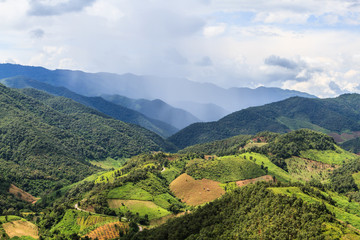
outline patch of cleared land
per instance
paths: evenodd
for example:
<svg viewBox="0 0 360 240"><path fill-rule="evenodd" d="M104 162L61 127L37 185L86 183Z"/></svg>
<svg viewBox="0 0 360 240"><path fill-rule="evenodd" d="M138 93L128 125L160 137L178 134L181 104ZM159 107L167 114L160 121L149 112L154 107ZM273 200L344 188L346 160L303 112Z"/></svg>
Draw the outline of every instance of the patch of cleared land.
<svg viewBox="0 0 360 240"><path fill-rule="evenodd" d="M22 237L27 236L37 239L39 238L38 231L38 227L35 225L27 221L21 220L17 220L19 221L15 221L6 223L5 222L2 226L4 229L7 235L9 235L10 238L17 237Z"/></svg>
<svg viewBox="0 0 360 240"><path fill-rule="evenodd" d="M127 224L120 222L113 222L115 223L110 223L97 228L89 233L90 234L84 235L92 239L104 240L111 239L118 239L119 237L119 232L121 229L124 233L125 232L128 230L128 224Z"/></svg>
<svg viewBox="0 0 360 240"><path fill-rule="evenodd" d="M12 184L11 184L9 189L9 193L13 194L16 197L26 202L28 202L33 204L37 203L35 202L40 198L35 198L35 197L19 188Z"/></svg>
<svg viewBox="0 0 360 240"><path fill-rule="evenodd" d="M218 198L225 193L224 189L220 187L220 182L215 181L206 179L196 180L190 176L185 173L174 180L170 185L170 190L174 193L176 197L180 198L181 200L189 205L194 206L200 205L214 200Z"/></svg>
<svg viewBox="0 0 360 240"><path fill-rule="evenodd" d="M152 201L131 200L115 199L108 199L108 203L110 208L115 209L119 209L120 211L126 213L124 212L130 211L133 213L139 213L140 216L143 217L147 214L149 218L149 220L160 218L171 214L170 212L152 202Z"/></svg>
<svg viewBox="0 0 360 240"><path fill-rule="evenodd" d="M273 181L273 177L270 175L264 175L266 176L257 177L259 178L248 179L240 181L237 181L236 184L240 187L246 186L246 185L260 181Z"/></svg>
<svg viewBox="0 0 360 240"><path fill-rule="evenodd" d="M335 168L335 165L332 166L332 165L316 161L301 158L297 157L291 157L293 158L286 159L287 167L288 167L288 171L293 179L302 182L311 181L309 180L313 179L317 180L323 183L327 182L331 173Z"/></svg>

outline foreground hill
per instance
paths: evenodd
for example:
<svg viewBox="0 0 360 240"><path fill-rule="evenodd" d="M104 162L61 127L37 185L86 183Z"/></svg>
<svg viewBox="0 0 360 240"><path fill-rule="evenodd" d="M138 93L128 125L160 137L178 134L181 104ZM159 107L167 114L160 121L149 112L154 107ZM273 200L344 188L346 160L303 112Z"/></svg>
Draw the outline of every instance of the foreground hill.
<svg viewBox="0 0 360 240"><path fill-rule="evenodd" d="M29 95L5 87L0 85L0 170L5 180L10 182L34 195L53 187L57 184L61 186L78 181L95 172L99 169L91 165L87 160L102 160L108 157L114 158L132 156L142 152L162 150L168 149L171 145L167 144L161 137L143 128L113 119L93 109L84 106L69 99L61 97L56 97L34 89L23 90Z"/></svg>
<svg viewBox="0 0 360 240"><path fill-rule="evenodd" d="M45 238L57 238L69 239L79 236L91 235L94 228L97 236L105 235L109 228L113 234L104 239L118 237L128 239L225 239L237 238L268 239L292 239L296 238L311 239L315 237L329 239L359 239L355 229L360 230L360 205L359 182L360 164L359 157L345 151L337 146L332 138L322 133L303 129L284 134L265 132L252 136L242 135L223 140L203 144L187 148L176 154L157 152L138 155L129 159L122 165L111 166L111 161L98 162L99 167L107 165L108 171L98 172L81 181L64 187L44 196L36 206L53 206L44 209L38 221L39 231ZM142 229L152 229L138 232L140 224ZM173 219L162 226L169 219Z"/></svg>
<svg viewBox="0 0 360 240"><path fill-rule="evenodd" d="M136 240L145 239L149 240L154 239L170 239L174 240L181 239L341 239L359 239L360 236L353 230L348 229L336 221L332 213L320 202L310 204L300 198L283 195L277 195L268 189L270 185L263 183L238 189L211 203L183 217L175 219L157 228L148 231L140 232L137 235L127 238Z"/></svg>
<svg viewBox="0 0 360 240"><path fill-rule="evenodd" d="M159 120L167 123L179 129L181 129L195 122L200 122L200 120L190 113L184 110L177 108L172 107L163 101L159 99L152 100L140 99L133 99L118 95L102 95L103 98L108 101L127 108L140 112L145 115L151 118Z"/></svg>
<svg viewBox="0 0 360 240"><path fill-rule="evenodd" d="M359 109L360 98L360 94L347 94L331 99L315 99L296 97L258 107L254 107L235 112L223 118L216 122L202 123L197 123L193 124L170 137L169 140L179 147L183 148L191 145L218 140L241 134L255 134L262 131L269 131L283 133L292 130L303 128L307 128L323 132L328 134L333 133L340 134L344 132L355 132L360 131L360 113Z"/></svg>
<svg viewBox="0 0 360 240"><path fill-rule="evenodd" d="M118 120L139 125L164 137L168 137L178 131L178 129L164 122L147 117L137 111L135 111L123 106L118 105L107 101L100 97L88 97L77 94L63 87L57 87L38 81L30 79L25 77L18 76L16 77L8 78L0 80L0 82L11 88L34 88L40 90L42 90L54 95L69 98L84 105L95 109L101 112Z"/></svg>
<svg viewBox="0 0 360 240"><path fill-rule="evenodd" d="M50 71L46 68L25 66L10 64L0 64L0 79L17 76L24 76L56 86L62 86L81 95L90 96L98 96L104 94L118 94L127 97L137 99L160 99L176 107L187 106L183 104L177 105L180 102L187 101L192 103L189 108L183 108L204 121L210 121L214 120L214 115L223 116L223 109L230 113L251 106L257 106L295 96L310 97L315 97L301 92L281 89L260 87L255 89L245 88L235 88L225 89L213 84L193 82L186 79L178 78L165 78L127 74L120 75L107 73L87 73L79 71L59 70ZM196 115L197 112L201 112L206 113L209 106L208 104L216 105L220 107L213 107L212 110L220 110L220 112L213 112L209 114L202 114L203 119Z"/></svg>

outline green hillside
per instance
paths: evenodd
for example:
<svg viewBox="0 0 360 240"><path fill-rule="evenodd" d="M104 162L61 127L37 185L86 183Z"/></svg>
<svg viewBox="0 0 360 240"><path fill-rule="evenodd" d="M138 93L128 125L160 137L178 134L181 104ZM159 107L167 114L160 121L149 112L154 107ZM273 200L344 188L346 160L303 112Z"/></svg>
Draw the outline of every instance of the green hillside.
<svg viewBox="0 0 360 240"><path fill-rule="evenodd" d="M136 111L130 109L107 101L100 97L88 97L77 94L63 87L57 87L21 76L16 77L1 79L0 82L4 84L9 87L16 88L33 88L47 92L56 96L62 96L73 100L79 103L94 109L118 120L130 123L136 124L154 132L164 137L167 137L175 133L178 129L164 122L150 118Z"/></svg>
<svg viewBox="0 0 360 240"><path fill-rule="evenodd" d="M331 211L327 209L325 205L320 202L308 202L298 197L283 195L278 195L267 189L268 184L263 183L252 185L239 189L227 194L223 197L210 203L183 217L175 219L157 228L146 231L140 232L130 239L174 239L235 239L239 238L254 239L335 239L344 237L344 239L359 239L359 234L353 230L346 228L336 220Z"/></svg>
<svg viewBox="0 0 360 240"><path fill-rule="evenodd" d="M179 129L181 129L195 122L200 122L200 120L190 113L182 109L176 108L171 106L159 99L152 100L142 99L133 99L118 95L101 95L101 97L108 101L127 108L140 112L145 115L153 119L156 119L167 123Z"/></svg>
<svg viewBox="0 0 360 240"><path fill-rule="evenodd" d="M346 150L354 153L360 153L360 138L358 137L359 138L355 138L344 142L340 144L341 147Z"/></svg>
<svg viewBox="0 0 360 240"><path fill-rule="evenodd" d="M359 110L360 94L346 94L332 99L315 99L296 97L258 107L253 107L235 112L223 118L216 122L202 123L197 123L193 124L170 137L169 140L179 147L183 148L191 145L223 139L241 134L255 134L262 131L269 131L282 133L301 128L308 128L326 133L334 132L337 133L360 131L360 112Z"/></svg>
<svg viewBox="0 0 360 240"><path fill-rule="evenodd" d="M110 157L116 158L130 156L145 152L172 148L161 137L147 130L135 125L130 125L106 116L92 109L68 99L54 96L32 89L24 91L31 96L8 88L1 85L0 90L0 170L4 178L10 181L31 194L37 195L44 190L52 188L56 185L62 186L82 179L99 170L86 160L100 160Z"/></svg>

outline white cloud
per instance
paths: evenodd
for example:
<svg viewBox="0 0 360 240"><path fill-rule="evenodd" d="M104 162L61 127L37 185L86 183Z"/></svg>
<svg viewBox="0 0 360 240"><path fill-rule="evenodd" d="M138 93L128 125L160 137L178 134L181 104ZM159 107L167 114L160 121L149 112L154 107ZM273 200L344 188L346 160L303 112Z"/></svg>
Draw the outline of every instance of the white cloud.
<svg viewBox="0 0 360 240"><path fill-rule="evenodd" d="M225 24L218 24L220 25L212 26L208 26L203 29L203 33L205 37L214 37L220 35L225 32L226 26Z"/></svg>
<svg viewBox="0 0 360 240"><path fill-rule="evenodd" d="M342 91L359 91L360 47L360 33L357 29L360 19L360 8L354 1L326 0L313 1L307 0L282 1L248 0L177 0L173 1L157 0L93 0L89 1L49 0L0 1L0 63L11 59L20 64L40 65L50 68L66 68L79 69L92 72L105 71L121 73L128 72L138 74L186 77L198 81L210 81L225 87L240 86L256 87L260 85L282 87L305 91L321 96L337 95L336 86ZM268 65L264 62L268 58Z"/></svg>

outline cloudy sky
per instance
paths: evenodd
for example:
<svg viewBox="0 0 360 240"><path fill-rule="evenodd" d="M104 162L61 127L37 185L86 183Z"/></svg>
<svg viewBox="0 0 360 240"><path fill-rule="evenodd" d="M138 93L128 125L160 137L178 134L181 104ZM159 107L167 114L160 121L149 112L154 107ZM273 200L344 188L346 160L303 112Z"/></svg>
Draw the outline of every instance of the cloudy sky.
<svg viewBox="0 0 360 240"><path fill-rule="evenodd" d="M279 87L303 91L322 97L331 97L346 92L360 92L360 1L354 0L198 0L0 0L0 62L6 62L42 66L52 69L60 68L99 72L130 73L146 75L185 77L191 80L203 82L211 82L224 87L256 87L260 86Z"/></svg>

